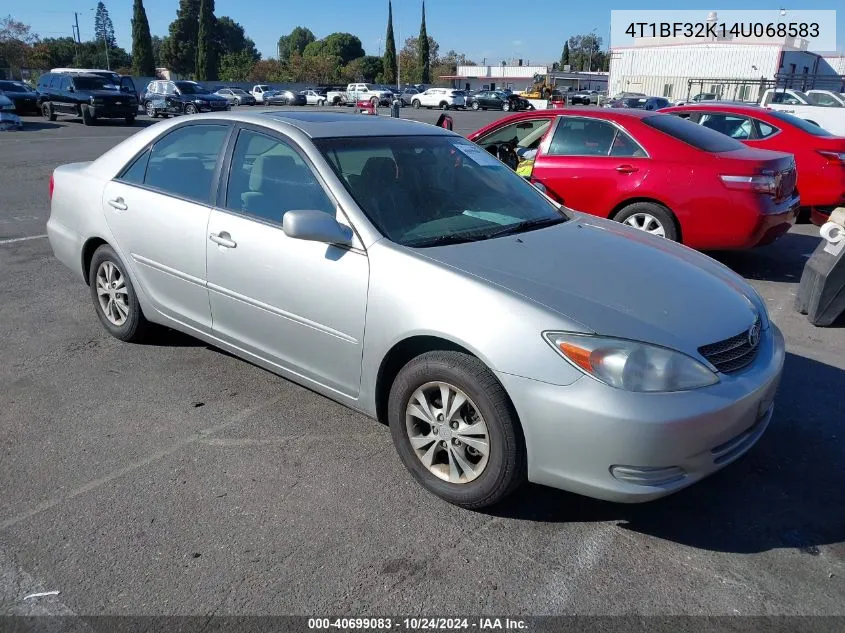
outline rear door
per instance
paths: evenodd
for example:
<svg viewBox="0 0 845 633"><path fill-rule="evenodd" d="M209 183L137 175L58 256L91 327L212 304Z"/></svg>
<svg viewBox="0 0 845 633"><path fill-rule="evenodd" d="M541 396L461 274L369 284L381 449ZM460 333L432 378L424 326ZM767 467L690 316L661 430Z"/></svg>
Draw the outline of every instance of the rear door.
<svg viewBox="0 0 845 633"><path fill-rule="evenodd" d="M105 217L124 259L156 310L194 329L210 333L211 317L206 280L206 231L219 176L221 155L232 126L227 122L203 120L201 124L189 124L178 126L147 148L116 178L105 186L102 203Z"/></svg>
<svg viewBox="0 0 845 633"><path fill-rule="evenodd" d="M55 110L67 114L77 114L76 110L72 91L71 93L72 84L71 77L67 75L57 77L57 78L58 88L55 92L52 98Z"/></svg>
<svg viewBox="0 0 845 633"><path fill-rule="evenodd" d="M651 160L643 147L628 133L619 126L609 121L575 116L559 116L553 131L544 139L534 165L532 180L541 183L567 206L576 210L606 217L619 201L634 197L647 177L651 168Z"/></svg>

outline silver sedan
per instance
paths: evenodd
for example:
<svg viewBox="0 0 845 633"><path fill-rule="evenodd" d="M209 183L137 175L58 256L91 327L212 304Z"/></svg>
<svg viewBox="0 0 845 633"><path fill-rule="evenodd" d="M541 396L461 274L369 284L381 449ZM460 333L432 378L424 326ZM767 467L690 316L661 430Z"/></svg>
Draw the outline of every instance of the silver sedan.
<svg viewBox="0 0 845 633"><path fill-rule="evenodd" d="M107 331L124 342L155 335L154 323L181 330L388 424L399 456L418 483L448 501L472 509L494 504L527 480L595 497L624 502L648 501L676 491L729 464L753 446L769 424L784 359L784 341L758 294L739 276L703 254L628 227L561 208L478 146L442 128L398 119L331 113L247 113L239 111L166 121L144 129L92 162L63 165L53 172L48 236L56 256L88 285L97 316Z"/></svg>

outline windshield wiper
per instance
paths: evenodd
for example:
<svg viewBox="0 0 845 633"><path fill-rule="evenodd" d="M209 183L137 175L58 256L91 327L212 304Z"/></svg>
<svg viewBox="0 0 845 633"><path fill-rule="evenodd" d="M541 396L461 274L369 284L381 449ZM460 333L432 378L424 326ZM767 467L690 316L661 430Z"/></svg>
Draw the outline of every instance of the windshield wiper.
<svg viewBox="0 0 845 633"><path fill-rule="evenodd" d="M404 245L412 248L436 246L463 243L474 241L481 239L486 239L487 234L474 232L475 233L459 233L447 234L405 243Z"/></svg>
<svg viewBox="0 0 845 633"><path fill-rule="evenodd" d="M483 234L482 238L486 239L519 233L538 228L560 224L568 220L565 216L559 216L557 217L550 217L527 220L514 224L506 226L497 230Z"/></svg>

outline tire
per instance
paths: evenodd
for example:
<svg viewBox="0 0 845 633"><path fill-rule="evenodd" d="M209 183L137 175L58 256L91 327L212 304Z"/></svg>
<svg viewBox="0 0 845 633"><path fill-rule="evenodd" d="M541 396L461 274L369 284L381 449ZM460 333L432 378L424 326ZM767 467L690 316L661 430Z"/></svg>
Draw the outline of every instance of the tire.
<svg viewBox="0 0 845 633"><path fill-rule="evenodd" d="M192 115L197 113L197 109L195 105L191 103L189 103L185 105L184 112L186 115Z"/></svg>
<svg viewBox="0 0 845 633"><path fill-rule="evenodd" d="M128 127L129 126L133 125L136 119L136 115L130 115L126 117L125 118L125 123Z"/></svg>
<svg viewBox="0 0 845 633"><path fill-rule="evenodd" d="M404 465L423 487L450 503L466 508L477 509L495 504L516 490L526 478L526 456L523 436L516 414L504 389L487 367L476 358L463 353L451 351L431 351L414 358L402 368L391 386L388 405L388 418L394 444ZM478 418L472 412L480 415L485 434L479 433L452 436L452 428L443 423L438 434L433 433L435 426L407 413L410 403L421 394L431 394L438 399L440 392L438 383L449 385L451 403L458 394L466 398L465 404L455 412L460 421L454 423L465 430L468 424L477 425ZM418 443L416 448L410 443L411 432L416 437L442 437L428 445ZM424 457L416 450L426 453L433 451L432 470L422 462ZM455 470L450 468L443 443L447 443ZM454 474L465 481L451 482L447 478ZM461 461L470 467L469 471L461 468ZM468 441L472 441L482 450L476 450ZM487 446L487 456L483 454L482 444ZM472 466L480 466L480 472L472 471ZM436 463L445 459L447 463Z"/></svg>
<svg viewBox="0 0 845 633"><path fill-rule="evenodd" d="M317 105L318 107L322 107L325 106L325 100L321 100L323 99L319 100L318 99Z"/></svg>
<svg viewBox="0 0 845 633"><path fill-rule="evenodd" d="M419 109L421 105L420 101L418 100L414 100L412 101L412 105L415 109Z"/></svg>
<svg viewBox="0 0 845 633"><path fill-rule="evenodd" d="M480 106L478 102L473 102L471 106L472 109L476 111L480 110Z"/></svg>
<svg viewBox="0 0 845 633"><path fill-rule="evenodd" d="M57 116L50 102L44 102L42 105L42 116L50 121L56 121Z"/></svg>
<svg viewBox="0 0 845 633"><path fill-rule="evenodd" d="M150 324L143 314L131 281L125 272L127 268L109 245L102 245L94 252L89 270L89 285L96 313L103 327L114 337L125 342L136 342L142 340L150 328ZM101 304L100 295L101 290L113 290L110 294L104 296L105 306ZM105 282L117 283L117 292L113 288L107 289ZM121 323L119 318L113 320L107 315L107 311L124 319ZM117 270L117 275L111 274L111 270ZM126 290L121 294L120 289ZM120 306L125 309L125 314Z"/></svg>
<svg viewBox="0 0 845 633"><path fill-rule="evenodd" d="M678 231L674 214L667 208L657 203L649 202L635 202L621 209L613 218L614 220L632 227L663 237L672 241L679 241Z"/></svg>
<svg viewBox="0 0 845 633"><path fill-rule="evenodd" d="M506 112L510 111L511 107L509 102L505 101L502 106L502 111Z"/></svg>
<svg viewBox="0 0 845 633"><path fill-rule="evenodd" d="M148 117L153 118L157 118L159 115L155 108L155 107L151 101L147 101L145 105L145 111Z"/></svg>
<svg viewBox="0 0 845 633"><path fill-rule="evenodd" d="M82 121L85 126L90 126L95 124L95 120L91 113L89 108L83 104L80 108L81 112Z"/></svg>
<svg viewBox="0 0 845 633"><path fill-rule="evenodd" d="M449 109L449 105L448 103L444 101L439 104L440 109L444 111L448 110Z"/></svg>

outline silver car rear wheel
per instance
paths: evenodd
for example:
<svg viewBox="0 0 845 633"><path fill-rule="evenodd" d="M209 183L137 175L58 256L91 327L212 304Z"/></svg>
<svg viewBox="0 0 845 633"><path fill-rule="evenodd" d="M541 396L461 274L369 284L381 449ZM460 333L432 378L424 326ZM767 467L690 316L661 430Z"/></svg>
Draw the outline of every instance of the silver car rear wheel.
<svg viewBox="0 0 845 633"><path fill-rule="evenodd" d="M490 440L487 426L476 405L465 393L453 385L438 381L424 384L413 393L406 410L406 429L409 440L417 456L428 471L442 480L455 484L466 484L478 478L487 466L490 450Z"/></svg>
<svg viewBox="0 0 845 633"><path fill-rule="evenodd" d="M648 213L635 213L624 220L623 224L661 237L666 237L666 230L662 223L655 217Z"/></svg>
<svg viewBox="0 0 845 633"><path fill-rule="evenodd" d="M103 261L98 268L96 276L96 289L100 308L109 322L118 327L124 325L130 312L129 297L123 273L112 261Z"/></svg>

